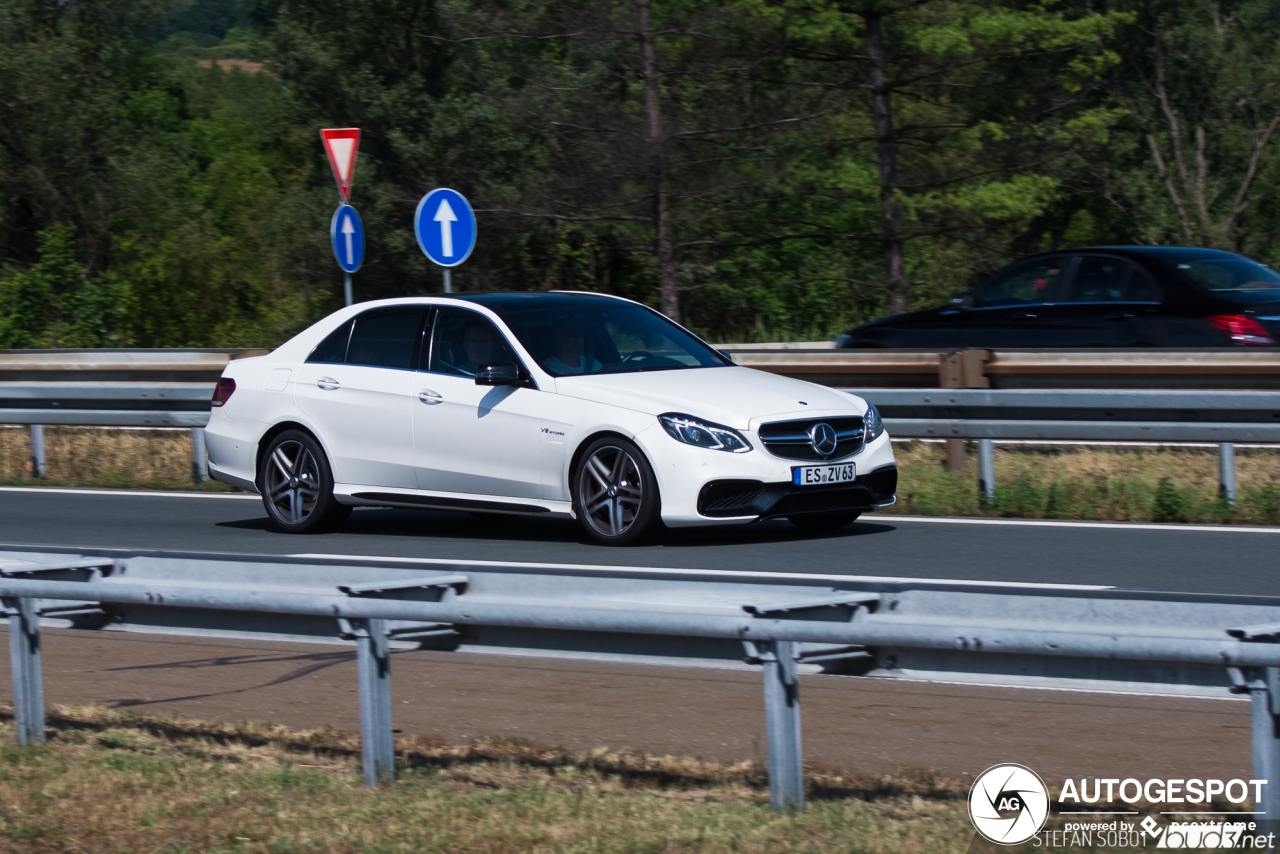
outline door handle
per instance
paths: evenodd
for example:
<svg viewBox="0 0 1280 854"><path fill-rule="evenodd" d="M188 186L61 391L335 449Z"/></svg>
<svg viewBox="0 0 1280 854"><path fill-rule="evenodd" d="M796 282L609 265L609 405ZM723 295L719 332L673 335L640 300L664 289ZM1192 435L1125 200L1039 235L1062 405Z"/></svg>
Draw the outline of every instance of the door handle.
<svg viewBox="0 0 1280 854"><path fill-rule="evenodd" d="M1028 313L1026 314L1013 316L1012 319L1020 321L1023 321L1031 319L1034 319L1038 316L1035 314Z"/></svg>
<svg viewBox="0 0 1280 854"><path fill-rule="evenodd" d="M319 388L323 390L335 390L340 388L340 384L336 379L329 377L319 377L316 383Z"/></svg>
<svg viewBox="0 0 1280 854"><path fill-rule="evenodd" d="M439 393L432 390L423 390L418 393L419 400L425 404L434 405L443 402L443 397Z"/></svg>
<svg viewBox="0 0 1280 854"><path fill-rule="evenodd" d="M1132 319L1135 315L1127 313L1114 313L1106 316L1106 319L1113 321L1122 321Z"/></svg>

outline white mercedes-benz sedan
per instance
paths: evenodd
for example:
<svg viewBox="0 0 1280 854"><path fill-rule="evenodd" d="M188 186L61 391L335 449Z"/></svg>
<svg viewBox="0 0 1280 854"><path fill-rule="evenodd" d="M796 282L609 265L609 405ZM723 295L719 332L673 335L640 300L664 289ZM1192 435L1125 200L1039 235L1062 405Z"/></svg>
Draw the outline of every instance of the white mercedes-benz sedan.
<svg viewBox="0 0 1280 854"><path fill-rule="evenodd" d="M660 528L738 523L783 517L805 529L833 529L894 501L898 469L879 413L862 399L818 385L745 368L659 313L629 300L593 293L482 293L357 303L328 316L266 356L232 361L219 381L206 434L211 476L262 495L267 512L279 529L299 533L331 530L345 521L354 506L412 507L576 518L595 541L616 546L638 542Z"/></svg>

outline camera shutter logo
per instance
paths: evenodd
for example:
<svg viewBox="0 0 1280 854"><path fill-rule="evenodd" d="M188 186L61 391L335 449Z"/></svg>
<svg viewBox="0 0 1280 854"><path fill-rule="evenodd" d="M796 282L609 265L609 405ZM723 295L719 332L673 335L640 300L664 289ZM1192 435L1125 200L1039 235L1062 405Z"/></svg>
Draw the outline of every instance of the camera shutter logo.
<svg viewBox="0 0 1280 854"><path fill-rule="evenodd" d="M1038 774L1023 765L1005 764L991 767L975 780L969 797L968 808L971 820L979 833L993 843L1004 845L1017 845L1031 839L1043 828L1048 816L1050 801L1048 788Z"/></svg>

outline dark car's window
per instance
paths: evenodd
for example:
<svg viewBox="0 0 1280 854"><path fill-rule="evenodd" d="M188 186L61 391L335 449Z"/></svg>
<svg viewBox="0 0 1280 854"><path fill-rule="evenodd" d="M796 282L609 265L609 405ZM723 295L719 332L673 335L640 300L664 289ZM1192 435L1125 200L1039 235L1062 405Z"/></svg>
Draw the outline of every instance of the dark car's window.
<svg viewBox="0 0 1280 854"><path fill-rule="evenodd" d="M620 301L589 298L573 304L498 310L506 323L540 366L555 377L589 374L600 374L726 366L730 364L727 359L660 315L642 306Z"/></svg>
<svg viewBox="0 0 1280 854"><path fill-rule="evenodd" d="M1225 253L1171 253L1160 253L1177 271L1200 289L1241 304L1256 304L1280 301L1280 275L1270 268L1244 257Z"/></svg>
<svg viewBox="0 0 1280 854"><path fill-rule="evenodd" d="M349 321L340 326L322 341L312 352L306 362L325 363L342 363L345 359L347 346L351 325Z"/></svg>
<svg viewBox="0 0 1280 854"><path fill-rule="evenodd" d="M404 369L411 369L415 346L418 340L425 309L418 307L399 309L385 309L368 312L356 318L345 360L347 364Z"/></svg>
<svg viewBox="0 0 1280 854"><path fill-rule="evenodd" d="M1153 302L1157 300L1155 288L1149 278L1140 268L1126 260L1106 257L1086 256L1081 261L1073 277L1067 295L1059 301L1075 303L1140 302Z"/></svg>
<svg viewBox="0 0 1280 854"><path fill-rule="evenodd" d="M506 362L518 362L516 355L505 338L488 319L474 312L454 309L441 309L435 322L428 368L430 372L475 377L479 367Z"/></svg>
<svg viewBox="0 0 1280 854"><path fill-rule="evenodd" d="M1060 256L1040 259L1005 270L986 280L972 291L975 308L986 308L1041 303L1051 300L1068 268L1071 256Z"/></svg>

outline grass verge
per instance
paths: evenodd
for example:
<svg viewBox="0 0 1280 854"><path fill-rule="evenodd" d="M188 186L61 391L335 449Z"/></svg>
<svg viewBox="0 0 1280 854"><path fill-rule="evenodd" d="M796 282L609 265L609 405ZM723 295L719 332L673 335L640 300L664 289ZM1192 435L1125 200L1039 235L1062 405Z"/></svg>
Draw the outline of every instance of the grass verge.
<svg viewBox="0 0 1280 854"><path fill-rule="evenodd" d="M973 834L964 811L965 784L925 774L866 779L810 774L810 806L801 814L781 816L770 812L765 774L755 765L724 766L697 760L608 751L571 752L507 740L481 740L466 746L445 746L425 739L400 737L397 742L399 784L374 791L361 786L356 737L330 730L294 730L271 724L214 724L182 718L142 717L100 707L58 708L50 715L51 738L46 748L14 748L12 724L0 722L0 852L287 852L525 852L615 854L646 852L965 852Z"/></svg>
<svg viewBox="0 0 1280 854"><path fill-rule="evenodd" d="M995 452L997 490L995 502L988 505L978 488L973 448L964 474L946 470L944 445L913 441L894 445L900 471L898 503L887 512L905 514L1159 522L1280 524L1280 449L1237 449L1238 502L1234 512L1218 494L1218 458L1216 448L997 445Z"/></svg>

